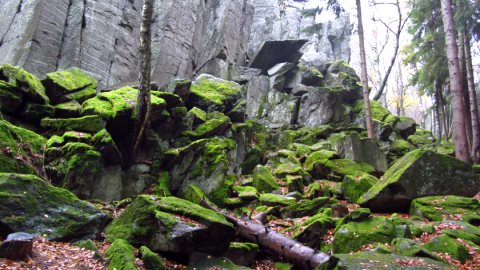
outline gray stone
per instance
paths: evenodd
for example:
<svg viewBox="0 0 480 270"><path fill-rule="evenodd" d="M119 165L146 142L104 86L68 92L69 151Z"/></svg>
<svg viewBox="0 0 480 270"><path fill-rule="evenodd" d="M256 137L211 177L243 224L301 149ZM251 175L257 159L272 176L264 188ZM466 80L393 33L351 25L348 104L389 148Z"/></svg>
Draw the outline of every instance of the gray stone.
<svg viewBox="0 0 480 270"><path fill-rule="evenodd" d="M286 62L293 63L297 63L300 59L303 54L299 51L308 40L284 40L282 41L265 41L261 47L252 59L252 60L247 67L261 69L263 75L267 74L268 70L278 63L282 63Z"/></svg>
<svg viewBox="0 0 480 270"><path fill-rule="evenodd" d="M344 106L343 108L341 97L338 93L327 88L319 88L315 90L308 88L313 90L302 96L300 103L298 119L298 124L310 127L319 126L325 124L333 124L338 123L344 120Z"/></svg>
<svg viewBox="0 0 480 270"><path fill-rule="evenodd" d="M463 162L452 157L425 150L414 150L399 159L388 169L380 180L356 202L365 205L374 211L406 211L410 206L410 202L414 199L422 197L437 195L455 195L469 197L475 195L477 191L475 187L480 186L480 180L475 175L471 166Z"/></svg>
<svg viewBox="0 0 480 270"><path fill-rule="evenodd" d="M283 75L288 72L288 71L294 67L294 65L293 63L283 62L285 63L280 63L275 65L268 70L267 73L270 76L274 76L274 75L278 76Z"/></svg>
<svg viewBox="0 0 480 270"><path fill-rule="evenodd" d="M118 166L108 166L104 168L99 179L93 183L92 192L90 199L97 199L105 201L112 201L119 200L123 199L122 194L123 187L122 180L122 171L121 166L117 165Z"/></svg>
<svg viewBox="0 0 480 270"><path fill-rule="evenodd" d="M363 162L371 165L379 172L385 172L388 168L388 162L386 156L379 148L376 143L372 140L367 138L361 139L357 133L352 133L337 141L334 147L337 153L340 157L353 160L359 162Z"/></svg>

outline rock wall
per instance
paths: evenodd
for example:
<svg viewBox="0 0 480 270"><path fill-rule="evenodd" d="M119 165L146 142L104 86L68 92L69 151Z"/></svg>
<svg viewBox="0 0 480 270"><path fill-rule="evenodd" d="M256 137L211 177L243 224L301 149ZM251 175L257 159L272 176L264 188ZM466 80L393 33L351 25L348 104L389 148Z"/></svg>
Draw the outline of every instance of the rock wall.
<svg viewBox="0 0 480 270"><path fill-rule="evenodd" d="M255 54L264 42L270 40L293 40L306 39L308 42L303 49L304 54L302 60L314 65L320 65L326 62L340 59L350 61L350 39L352 28L353 28L349 18L349 14L343 13L331 20L320 20L327 16L328 11L319 5L325 5L324 1L302 1L296 0L292 1L270 0L256 0L254 4L255 6L255 12L248 50L248 54L251 58Z"/></svg>
<svg viewBox="0 0 480 270"><path fill-rule="evenodd" d="M156 0L153 31L152 79L161 85L173 78L191 78L197 74L207 73L226 79L232 78L230 66L244 66L248 58L252 58L263 42L269 40L304 39L309 40L303 51L303 59L316 65L335 59L349 59L349 47L350 25L347 14L327 23L316 23L321 14L317 1L291 1L283 10L279 0L185 0L181 1L165 0ZM0 29L0 64L8 63L21 66L33 73L40 76L47 73L72 67L79 67L100 80L100 86L111 86L122 82L137 81L139 30L142 5L142 1L123 0L116 1L98 0L2 0L0 15L3 19Z"/></svg>
<svg viewBox="0 0 480 270"><path fill-rule="evenodd" d="M136 80L138 65L139 28L141 15L142 1L120 0L121 1L93 0L78 1L68 0L4 0L0 14L6 21L0 27L0 64L9 63L21 66L38 75L44 74L60 69L78 67L97 77L103 86L113 85L122 82ZM244 0L187 0L183 1L157 0L155 6L153 33L153 80L162 84L175 77L192 77L200 68L204 72L209 72L208 63L217 57L227 64L244 63L248 37L250 22L253 17L253 7Z"/></svg>

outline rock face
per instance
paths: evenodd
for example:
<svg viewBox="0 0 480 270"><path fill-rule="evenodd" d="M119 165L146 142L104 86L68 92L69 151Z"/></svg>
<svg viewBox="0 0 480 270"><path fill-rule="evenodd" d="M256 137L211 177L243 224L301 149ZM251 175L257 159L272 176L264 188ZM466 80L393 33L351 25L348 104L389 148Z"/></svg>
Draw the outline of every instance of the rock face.
<svg viewBox="0 0 480 270"><path fill-rule="evenodd" d="M152 43L152 79L162 85L174 78L189 78L198 73L207 73L226 79L230 76L230 66L245 66L247 57L252 58L264 41L273 40L304 39L307 43L303 59L308 62L318 64L336 59L350 59L349 43L351 28L348 15L342 14L333 20L322 23L316 23L322 15L316 1L304 2L293 2L284 8L280 7L277 0L250 1L244 0L190 0L180 1L158 0L155 4ZM0 13L5 22L0 26L0 64L9 63L23 67L36 75L42 75L58 70L74 67L81 68L100 80L100 86L108 86L127 81L136 81L138 66L138 46L142 1L132 1L122 0L113 2L105 0L70 1L66 0L10 0L3 4Z"/></svg>
<svg viewBox="0 0 480 270"><path fill-rule="evenodd" d="M480 180L475 177L472 167L467 164L452 157L425 150L415 150L410 152L398 160L391 166L380 180L356 202L366 205L374 211L407 211L411 201L417 198L436 195L445 195L472 196L476 194L477 190L471 187L478 187Z"/></svg>
<svg viewBox="0 0 480 270"><path fill-rule="evenodd" d="M0 27L0 63L10 63L22 66L37 75L44 74L61 69L76 67L83 69L100 79L100 86L112 85L120 82L136 80L138 65L138 46L142 1L130 1L124 0L112 2L105 0L98 1L38 0L12 0L2 4L1 16L6 20ZM253 6L244 0L214 1L195 0L179 1L155 0L155 9L152 41L153 61L153 80L163 84L173 77L190 77L198 71L207 72L215 69L215 62L222 62L225 67L234 63L243 64L245 60L245 51L247 47L248 35L253 15Z"/></svg>

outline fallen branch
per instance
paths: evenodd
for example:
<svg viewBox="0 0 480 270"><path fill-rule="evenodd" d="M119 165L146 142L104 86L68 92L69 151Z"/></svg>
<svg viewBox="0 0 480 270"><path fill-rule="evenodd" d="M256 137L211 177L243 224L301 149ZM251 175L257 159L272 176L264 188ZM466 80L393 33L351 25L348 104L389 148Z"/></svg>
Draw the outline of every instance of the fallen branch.
<svg viewBox="0 0 480 270"><path fill-rule="evenodd" d="M199 204L222 215L230 222L234 224L237 228L237 232L243 237L277 253L278 255L283 257L301 269L312 269L328 261L330 257L326 253L318 252L308 247L279 233L273 231L262 225L252 221L241 220L230 215L212 206L204 200L201 200Z"/></svg>

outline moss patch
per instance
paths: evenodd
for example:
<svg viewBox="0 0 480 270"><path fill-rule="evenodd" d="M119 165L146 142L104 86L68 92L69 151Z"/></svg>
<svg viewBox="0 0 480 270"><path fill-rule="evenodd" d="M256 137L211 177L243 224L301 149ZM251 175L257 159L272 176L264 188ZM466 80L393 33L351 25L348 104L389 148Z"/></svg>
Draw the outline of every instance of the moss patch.
<svg viewBox="0 0 480 270"><path fill-rule="evenodd" d="M109 261L108 270L136 270L137 268L135 262L134 248L126 241L122 239L116 239L112 244L105 252L107 257Z"/></svg>
<svg viewBox="0 0 480 270"><path fill-rule="evenodd" d="M271 191L279 189L280 187L273 176L270 171L267 167L261 165L257 165L254 170L253 173L253 186L260 192L271 192Z"/></svg>
<svg viewBox="0 0 480 270"><path fill-rule="evenodd" d="M101 117L96 115L92 115L90 116L86 116L78 118L57 119L49 118L45 118L41 120L41 126L47 128L70 131L70 130L81 131L90 133L94 133L99 131L105 128L105 123Z"/></svg>
<svg viewBox="0 0 480 270"><path fill-rule="evenodd" d="M16 87L24 92L24 94L35 101L45 104L49 104L49 99L45 92L45 88L41 82L37 77L20 67L16 67L9 64L6 64L0 67L0 80L8 81L11 85Z"/></svg>

